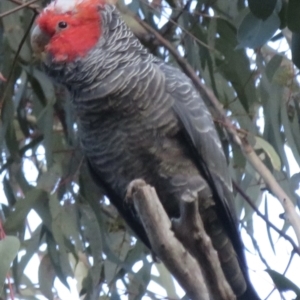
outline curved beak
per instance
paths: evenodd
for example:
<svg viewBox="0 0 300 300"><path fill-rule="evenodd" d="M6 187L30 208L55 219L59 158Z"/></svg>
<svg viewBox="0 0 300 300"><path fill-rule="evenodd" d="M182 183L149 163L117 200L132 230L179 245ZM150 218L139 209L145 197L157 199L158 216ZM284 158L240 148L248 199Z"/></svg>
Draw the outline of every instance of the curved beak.
<svg viewBox="0 0 300 300"><path fill-rule="evenodd" d="M51 36L49 35L45 32L37 25L36 25L33 30L31 36L31 45L33 50L36 55L41 56L44 52L46 47L50 40Z"/></svg>

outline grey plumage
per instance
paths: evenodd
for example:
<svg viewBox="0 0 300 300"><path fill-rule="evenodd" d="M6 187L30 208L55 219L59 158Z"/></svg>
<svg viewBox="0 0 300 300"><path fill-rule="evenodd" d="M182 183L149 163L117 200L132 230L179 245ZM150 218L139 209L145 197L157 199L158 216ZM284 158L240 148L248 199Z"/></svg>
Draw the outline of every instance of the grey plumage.
<svg viewBox="0 0 300 300"><path fill-rule="evenodd" d="M210 114L203 101L191 82L181 71L164 63L147 52L120 18L113 6L106 5L101 10L102 34L96 46L87 55L67 64L53 63L50 53L44 67L50 75L69 89L79 118L80 135L82 147L96 181L105 186L112 201L129 224L145 243L149 245L147 238L135 213L124 201L127 186L134 179L141 178L156 188L158 195L170 217L177 217L179 213L179 201L187 190L198 193L199 210L207 231L211 237L214 246L218 252L224 272L235 293L243 299L258 299L248 280L242 244L237 229L237 224L232 201L232 187L224 154Z"/></svg>

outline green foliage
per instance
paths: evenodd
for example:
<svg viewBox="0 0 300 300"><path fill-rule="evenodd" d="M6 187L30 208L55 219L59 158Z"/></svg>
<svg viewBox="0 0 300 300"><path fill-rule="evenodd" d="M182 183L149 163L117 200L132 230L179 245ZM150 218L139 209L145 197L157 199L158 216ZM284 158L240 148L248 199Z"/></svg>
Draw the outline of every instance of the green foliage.
<svg viewBox="0 0 300 300"><path fill-rule="evenodd" d="M249 0L248 3L250 9L254 16L255 16L260 19L265 20L271 15L274 10L276 6L277 0L268 0L261 2L263 1L257 0Z"/></svg>
<svg viewBox="0 0 300 300"><path fill-rule="evenodd" d="M281 292L289 291L293 291L296 295L296 296L295 300L296 300L300 299L300 290L293 282L288 279L283 275L273 270L267 270L265 271L269 274L278 290Z"/></svg>
<svg viewBox="0 0 300 300"><path fill-rule="evenodd" d="M3 285L6 278L7 273L10 267L10 265L15 258L18 252L20 247L20 243L18 239L16 237L12 236L7 236L2 240L0 242L0 253L1 257L0 268L0 281L1 285L0 286L0 290L4 289L3 288Z"/></svg>
<svg viewBox="0 0 300 300"><path fill-rule="evenodd" d="M152 299L163 298L149 289L148 282L153 281L164 288L169 299L179 299L172 277L162 264L154 264L149 252L133 235L99 188L93 184L81 152L77 134L76 119L65 89L51 82L41 69L31 50L28 35L34 15L33 9L26 7L0 19L0 72L8 81L0 80L1 115L0 138L1 153L0 160L0 171L4 194L0 202L0 219L6 234L12 235L0 241L0 287L4 284L3 297L9 294L9 286L5 280L7 271L11 265L9 275L15 284L14 293L20 299L35 299L38 294L50 299L57 297L57 291L53 287L56 278L69 288L68 277L74 277L78 281L77 290L86 299L121 299L121 295L127 295L129 299L141 299L145 295ZM291 36L290 31L280 31L286 24L293 33L292 50L294 63L300 67L299 0L271 0L265 1L255 0L243 1L239 0L193 1L193 6L180 4L176 1L153 1L152 5L142 0L132 0L128 7L141 16L179 50L214 93L242 134L247 134L249 140L257 153L293 201L299 204L299 197L296 191L299 186L299 174L292 174L285 146L290 147L296 162L300 166L300 109L299 85L296 75L298 71L285 51L275 47L270 47L269 40L285 42L290 46ZM241 151L227 136L222 124L216 121L227 155L232 177L258 207L268 191L262 180L246 160ZM127 23L151 52L172 64L176 62L167 49L157 43L127 12L125 2L117 3ZM253 231L253 211L237 193L236 206L242 225L253 240L254 251L262 256L258 247L255 243ZM268 271L279 291L292 290L298 294L299 290L282 275ZM37 286L23 271L33 257L39 258ZM15 1L0 0L0 15L16 7ZM272 228L266 226L269 242L276 254L277 240L272 235ZM265 202L265 214L268 219L272 206L272 199ZM23 254L12 262L19 250L19 240ZM138 261L142 266L136 273L133 267ZM287 231L289 224L284 222L283 230ZM164 22L163 26L157 24L157 18ZM256 125L263 120L265 126ZM245 47L256 49L247 52ZM154 265L157 272L153 273Z"/></svg>

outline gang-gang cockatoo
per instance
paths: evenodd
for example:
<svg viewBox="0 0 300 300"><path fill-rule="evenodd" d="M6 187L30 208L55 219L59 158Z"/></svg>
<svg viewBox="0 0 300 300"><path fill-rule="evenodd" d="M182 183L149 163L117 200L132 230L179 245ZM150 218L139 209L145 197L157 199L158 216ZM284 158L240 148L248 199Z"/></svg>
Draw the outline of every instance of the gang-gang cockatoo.
<svg viewBox="0 0 300 300"><path fill-rule="evenodd" d="M130 182L137 178L143 179L155 188L162 203L170 218L179 217L179 203L186 192L196 195L199 206L199 212L215 249L218 253L222 268L227 279L238 299L251 300L258 299L248 279L246 265L233 205L232 185L222 147L209 111L189 78L178 69L165 63L148 52L122 20L116 8L99 0L58 0L49 4L38 17L32 35L32 47L37 52L43 52L43 64L48 75L66 87L71 95L72 103L77 113L81 144L86 158L89 163L93 177L98 184L105 187L108 196L129 225L147 246L151 247L138 216L128 202L124 202L127 188Z"/></svg>

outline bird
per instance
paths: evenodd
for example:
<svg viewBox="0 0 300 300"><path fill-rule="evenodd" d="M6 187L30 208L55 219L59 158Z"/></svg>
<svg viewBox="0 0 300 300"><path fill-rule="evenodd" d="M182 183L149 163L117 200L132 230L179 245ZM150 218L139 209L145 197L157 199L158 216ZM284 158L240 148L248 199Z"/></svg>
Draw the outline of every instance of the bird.
<svg viewBox="0 0 300 300"><path fill-rule="evenodd" d="M196 194L200 215L214 247L218 253L223 271L231 287L238 299L245 300L259 299L249 280L243 246L238 229L238 221L234 208L232 183L223 149L211 115L199 93L189 78L179 69L167 63L148 52L124 22L115 6L100 0L56 0L47 5L37 18L31 37L31 44L34 52L41 57L44 70L56 82L64 86L69 92L71 101L77 115L80 141L82 150L87 161L94 181L105 190L107 196L134 232L151 249L147 235L137 214L130 203L124 201L128 185L136 178L140 178L154 187L165 210L170 218L178 218L180 214L180 202L187 191Z"/></svg>

